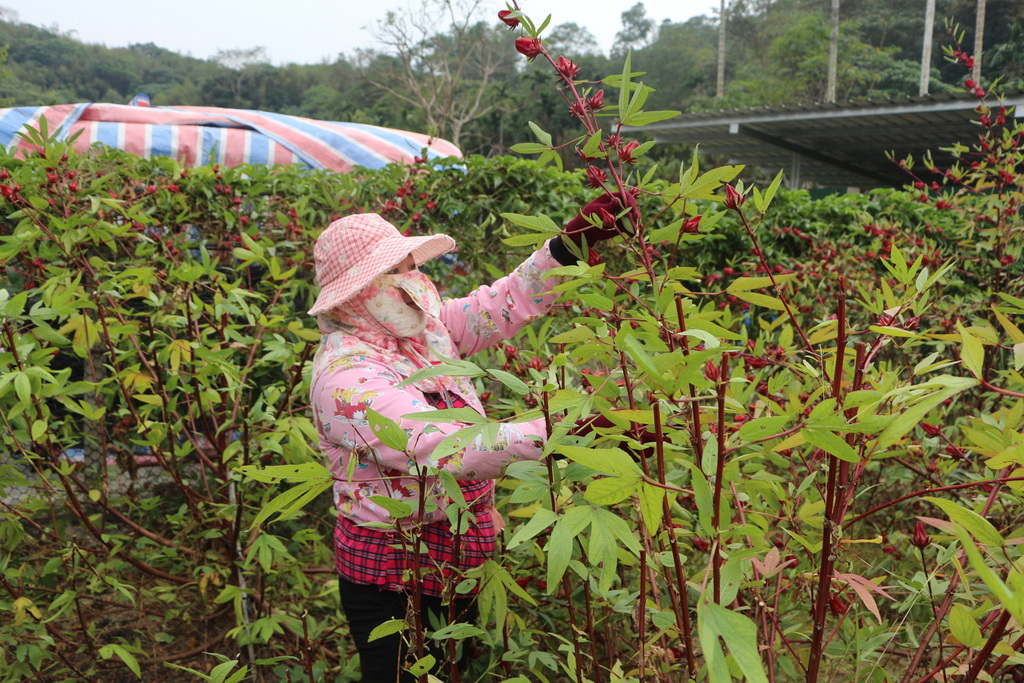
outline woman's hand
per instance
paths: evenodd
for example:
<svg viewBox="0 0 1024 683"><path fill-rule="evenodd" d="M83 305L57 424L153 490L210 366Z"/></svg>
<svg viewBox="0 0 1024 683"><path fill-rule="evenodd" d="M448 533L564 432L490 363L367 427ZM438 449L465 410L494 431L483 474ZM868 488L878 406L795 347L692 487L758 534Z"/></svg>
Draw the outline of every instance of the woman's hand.
<svg viewBox="0 0 1024 683"><path fill-rule="evenodd" d="M609 239L620 234L631 234L633 230L633 221L640 217L636 199L628 192L604 193L585 205L576 217L568 222L562 236L582 247L585 240L588 245L592 245L596 242Z"/></svg>

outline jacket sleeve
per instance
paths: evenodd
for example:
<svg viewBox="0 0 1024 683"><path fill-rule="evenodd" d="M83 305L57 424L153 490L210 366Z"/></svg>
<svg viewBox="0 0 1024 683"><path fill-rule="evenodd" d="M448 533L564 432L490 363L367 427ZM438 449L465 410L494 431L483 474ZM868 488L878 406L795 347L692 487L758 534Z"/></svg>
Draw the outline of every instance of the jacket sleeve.
<svg viewBox="0 0 1024 683"><path fill-rule="evenodd" d="M512 337L530 321L548 312L558 295L549 291L562 280L556 277L545 278L545 273L552 268L562 265L551 253L549 246L545 244L511 273L488 286L482 286L465 297L447 300L442 307L440 318L447 328L460 354L464 358Z"/></svg>
<svg viewBox="0 0 1024 683"><path fill-rule="evenodd" d="M349 466L348 459L354 456L360 460L355 466L370 466L382 472L415 473L424 464L451 471L458 480L498 479L510 463L519 460L538 460L548 433L543 419L518 423L492 423L493 438L468 438L451 453L432 462L431 457L442 440L469 425L462 423L433 423L426 421L403 419L403 415L428 412L434 410L419 390L412 386L398 387L401 378L383 364L368 360L325 372L316 379L311 396L317 426L322 438L339 446L344 455L338 465L343 473ZM368 408L398 423L409 437L405 452L385 445L372 429L367 418Z"/></svg>

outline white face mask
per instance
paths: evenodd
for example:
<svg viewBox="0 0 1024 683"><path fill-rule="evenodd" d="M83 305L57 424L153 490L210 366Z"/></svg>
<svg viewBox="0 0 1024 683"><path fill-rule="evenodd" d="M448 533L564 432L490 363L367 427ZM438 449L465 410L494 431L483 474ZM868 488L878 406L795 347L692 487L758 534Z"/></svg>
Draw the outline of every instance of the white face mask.
<svg viewBox="0 0 1024 683"><path fill-rule="evenodd" d="M440 297L432 281L424 274L418 271L410 271L406 273L381 275L371 283L370 295L366 300L366 306L370 314L384 327L397 337L404 338L416 336L425 329L428 316L437 317L440 312ZM407 293L416 306L411 306L404 301L403 292Z"/></svg>

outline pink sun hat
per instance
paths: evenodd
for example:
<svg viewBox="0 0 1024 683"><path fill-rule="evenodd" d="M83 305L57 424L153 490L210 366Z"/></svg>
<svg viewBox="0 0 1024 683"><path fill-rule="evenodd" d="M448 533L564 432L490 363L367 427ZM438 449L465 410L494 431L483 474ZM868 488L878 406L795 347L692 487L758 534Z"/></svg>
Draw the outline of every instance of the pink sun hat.
<svg viewBox="0 0 1024 683"><path fill-rule="evenodd" d="M395 267L411 254L418 266L453 249L457 245L450 236L443 234L409 237L404 236L390 223L377 214L357 214L344 217L330 224L317 239L314 249L316 280L321 289L313 307L307 313L316 315L346 302L376 278Z"/></svg>

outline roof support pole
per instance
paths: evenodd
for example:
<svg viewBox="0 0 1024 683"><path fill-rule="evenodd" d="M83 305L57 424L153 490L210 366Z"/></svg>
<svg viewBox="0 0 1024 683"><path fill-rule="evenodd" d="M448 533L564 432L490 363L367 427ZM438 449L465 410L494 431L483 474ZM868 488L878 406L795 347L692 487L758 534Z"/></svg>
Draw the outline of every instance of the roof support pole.
<svg viewBox="0 0 1024 683"><path fill-rule="evenodd" d="M837 76L838 54L839 14L839 10L840 0L831 0L831 31L829 53L827 93L826 98L827 102L834 103L837 98Z"/></svg>
<svg viewBox="0 0 1024 683"><path fill-rule="evenodd" d="M800 189L801 161L801 155L797 153L793 153L788 182L789 189L794 190Z"/></svg>
<svg viewBox="0 0 1024 683"><path fill-rule="evenodd" d="M725 0L720 0L719 24L718 37L718 55L717 68L716 97L720 98L724 96L725 66L726 35L726 4Z"/></svg>
<svg viewBox="0 0 1024 683"><path fill-rule="evenodd" d="M977 0L975 33L974 38L974 66L972 70L972 77L980 86L981 82L981 70L984 36L984 27L986 11L986 0Z"/></svg>
<svg viewBox="0 0 1024 683"><path fill-rule="evenodd" d="M922 53L921 62L919 96L926 96L929 92L930 73L932 58L932 43L934 31L935 0L927 0Z"/></svg>

